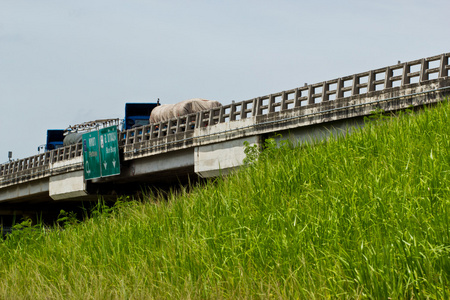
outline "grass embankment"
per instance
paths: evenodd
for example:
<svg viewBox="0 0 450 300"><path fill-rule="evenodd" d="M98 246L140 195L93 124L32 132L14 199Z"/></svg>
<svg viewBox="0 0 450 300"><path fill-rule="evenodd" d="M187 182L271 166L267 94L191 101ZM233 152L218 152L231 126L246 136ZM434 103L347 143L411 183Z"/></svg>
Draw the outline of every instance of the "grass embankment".
<svg viewBox="0 0 450 300"><path fill-rule="evenodd" d="M169 201L122 202L114 209L76 225L57 231L25 230L14 234L0 244L0 298L50 299L155 298L372 298L380 299L427 298L449 299L450 295L450 135L450 106L446 103L416 114L407 113L384 121L373 122L345 138L339 137L314 146L269 148L258 161L233 176L196 189L192 193L170 197Z"/></svg>

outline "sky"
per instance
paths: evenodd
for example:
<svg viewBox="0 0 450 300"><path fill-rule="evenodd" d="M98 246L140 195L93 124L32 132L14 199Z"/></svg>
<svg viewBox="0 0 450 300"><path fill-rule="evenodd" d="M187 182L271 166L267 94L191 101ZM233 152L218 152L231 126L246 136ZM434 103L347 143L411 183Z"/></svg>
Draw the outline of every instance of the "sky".
<svg viewBox="0 0 450 300"><path fill-rule="evenodd" d="M170 104L193 98L217 100L224 104L242 101L294 88L350 75L395 64L399 61L408 61L450 52L450 0L381 0L377 1L355 0L318 0L312 1L276 0L190 0L76 0L0 0L0 130L2 137L0 144L0 163L8 161L8 151L12 151L14 160L38 154L37 147L45 143L47 129L64 129L71 125L104 118L123 118L125 102L155 102L159 98L162 104Z"/></svg>

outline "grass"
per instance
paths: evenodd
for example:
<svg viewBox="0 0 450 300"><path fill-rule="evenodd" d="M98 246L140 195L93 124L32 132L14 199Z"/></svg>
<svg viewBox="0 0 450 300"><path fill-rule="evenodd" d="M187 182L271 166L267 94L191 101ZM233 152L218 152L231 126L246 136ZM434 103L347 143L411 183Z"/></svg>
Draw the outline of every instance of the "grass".
<svg viewBox="0 0 450 300"><path fill-rule="evenodd" d="M346 137L332 137L327 141L293 147L287 143L276 148L272 142L256 159L256 149L250 149L246 167L229 177L216 180L187 192L171 194L166 202L151 194L141 201L122 199L111 209L99 204L96 215L78 224L66 213L66 228L48 230L41 226L33 227L27 224L0 243L0 299L125 299L158 298L198 299L237 298L277 298L446 299L450 297L450 135L450 105L446 102L435 107L416 113L408 112L387 119L379 118Z"/></svg>

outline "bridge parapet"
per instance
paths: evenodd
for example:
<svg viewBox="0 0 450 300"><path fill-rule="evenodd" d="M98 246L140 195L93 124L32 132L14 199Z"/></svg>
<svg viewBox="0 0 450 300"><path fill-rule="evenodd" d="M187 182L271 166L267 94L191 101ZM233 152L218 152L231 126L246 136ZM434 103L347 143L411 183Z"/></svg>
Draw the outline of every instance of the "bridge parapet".
<svg viewBox="0 0 450 300"><path fill-rule="evenodd" d="M299 117L315 114L325 113L330 110L345 109L354 105L368 105L379 99L384 100L414 92L420 92L449 85L450 53L445 53L440 55L398 64L382 68L296 88L240 102L230 104L204 111L128 130L120 134L119 142L124 152L124 160L131 160L148 155L152 155L185 148L195 145L203 145L214 142L217 138L211 138L210 135L226 134L231 130L236 130L265 124L271 120L279 120L288 115L292 117ZM67 170L50 168L53 163L61 161L67 161L82 155L82 148L81 143L16 161L0 165L0 187L6 186L33 179L64 173ZM226 123L234 125L208 130L216 125ZM246 135L245 131L241 130L241 134L235 134L235 139ZM78 165L72 168L82 169L82 165ZM219 128L233 128L223 131ZM261 130L251 130L256 133Z"/></svg>
<svg viewBox="0 0 450 300"><path fill-rule="evenodd" d="M69 166L62 167L53 167L54 164L58 162L67 161L74 158L82 156L82 148L81 144L72 145L64 147L19 160L14 161L1 165L0 166L0 187L4 187L27 181L51 176L57 174L66 172ZM72 168L82 169L82 164L77 164L77 166L70 166Z"/></svg>
<svg viewBox="0 0 450 300"><path fill-rule="evenodd" d="M196 129L236 121L252 118L256 124L271 117L275 118L288 112L297 112L301 115L313 111L317 113L341 106L346 107L351 99L357 99L360 106L366 100L368 104L372 102L374 98L387 98L400 89L411 91L419 91L421 86L429 89L439 79L448 78L450 66L449 59L450 53L445 53L440 55L398 64L382 68L309 85L240 102L226 105L206 111L176 118L138 128L129 130L121 134L121 143L124 147L125 160L133 159L142 156L142 152L148 152L152 148L151 154L158 154L177 142L183 144L199 137L186 134ZM242 128L246 126L243 122Z"/></svg>

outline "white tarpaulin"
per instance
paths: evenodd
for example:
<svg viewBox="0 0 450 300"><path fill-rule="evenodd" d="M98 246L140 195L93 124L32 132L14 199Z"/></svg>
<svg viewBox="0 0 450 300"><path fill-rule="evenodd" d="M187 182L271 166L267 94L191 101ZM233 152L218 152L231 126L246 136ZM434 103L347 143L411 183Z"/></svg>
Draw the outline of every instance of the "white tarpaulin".
<svg viewBox="0 0 450 300"><path fill-rule="evenodd" d="M198 98L186 100L175 104L167 104L158 106L153 109L151 113L150 119L150 123L155 123L177 117L213 108L222 106L220 102L211 100L207 100Z"/></svg>

